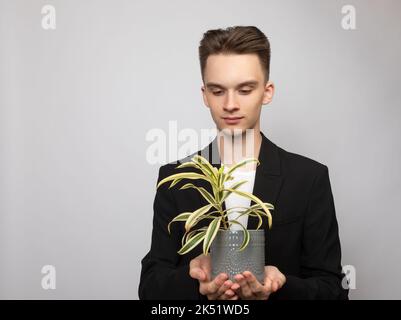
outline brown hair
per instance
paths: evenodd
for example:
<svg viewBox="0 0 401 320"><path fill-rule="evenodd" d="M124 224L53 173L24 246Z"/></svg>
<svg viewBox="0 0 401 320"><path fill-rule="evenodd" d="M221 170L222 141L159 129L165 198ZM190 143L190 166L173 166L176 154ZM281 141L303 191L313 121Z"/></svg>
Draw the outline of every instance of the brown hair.
<svg viewBox="0 0 401 320"><path fill-rule="evenodd" d="M267 82L269 78L270 64L270 44L265 34L256 27L252 26L236 26L223 29L217 29L209 30L203 34L203 38L200 42L199 51L199 55L202 78L204 82L204 74L207 58L213 54L245 54L254 53L258 55L261 64L264 71L265 81Z"/></svg>

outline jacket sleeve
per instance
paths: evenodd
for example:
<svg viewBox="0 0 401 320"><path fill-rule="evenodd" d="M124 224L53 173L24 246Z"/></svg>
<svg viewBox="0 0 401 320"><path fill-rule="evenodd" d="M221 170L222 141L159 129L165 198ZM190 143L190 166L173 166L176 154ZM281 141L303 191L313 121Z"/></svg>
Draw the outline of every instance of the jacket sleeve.
<svg viewBox="0 0 401 320"><path fill-rule="evenodd" d="M141 261L142 267L138 291L139 299L144 300L168 299L177 300L197 300L202 298L199 292L199 284L198 280L191 278L189 274L189 265L178 265L180 256L177 252L180 248L181 240L178 226L175 222L170 225L171 234L168 233L167 227L169 222L177 215L182 212L177 212L177 207L169 189L167 189L171 182L162 185L157 189L153 206L154 211L153 218L153 227L151 241L151 247L149 251ZM169 175L167 165L160 167L157 183Z"/></svg>
<svg viewBox="0 0 401 320"><path fill-rule="evenodd" d="M270 296L274 299L348 299L348 289L342 288L342 280L343 276L341 264L341 252L338 228L333 197L329 178L328 167L323 165L316 176L311 191L307 211L304 218L301 261L301 270L300 275L296 276L292 275L286 275L287 280L285 285L278 291Z"/></svg>

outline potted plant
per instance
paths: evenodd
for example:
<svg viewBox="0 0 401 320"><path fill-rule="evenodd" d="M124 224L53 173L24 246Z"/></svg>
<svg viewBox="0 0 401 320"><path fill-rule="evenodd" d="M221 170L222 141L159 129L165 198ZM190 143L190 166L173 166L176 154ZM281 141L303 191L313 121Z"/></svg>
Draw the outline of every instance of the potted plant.
<svg viewBox="0 0 401 320"><path fill-rule="evenodd" d="M251 162L255 162L259 165L258 159L248 158L234 165L226 171L223 163L219 169L213 166L203 157L196 154L190 161L181 164L175 168L193 168L196 172L183 172L171 175L163 179L158 183L157 188L167 182L172 181L169 189L184 179L195 180L199 179L207 181L212 186L213 194L202 187L197 186L192 183L186 183L178 189L195 188L208 203L208 204L192 212L184 212L177 215L167 226L170 235L170 226L172 222L185 222L185 232L182 238L182 246L178 253L184 255L203 242L203 253L207 256L210 248L213 278L221 272L225 272L235 282L234 275L247 270L251 271L260 282L264 283L265 247L265 234L263 229L259 230L262 223L262 217L268 217L268 227L271 228L272 218L270 211L275 208L272 204L263 202L257 197L251 193L245 192L237 189L247 180L240 181L226 188L224 183L233 179L232 174L239 168ZM241 215L256 216L259 220L256 230L249 230L235 219L228 219L228 214L234 209ZM235 207L223 210L223 202L232 193L249 199L255 203L247 207ZM195 228L198 223L206 218L210 220L206 227ZM241 225L242 231L230 230L232 224Z"/></svg>

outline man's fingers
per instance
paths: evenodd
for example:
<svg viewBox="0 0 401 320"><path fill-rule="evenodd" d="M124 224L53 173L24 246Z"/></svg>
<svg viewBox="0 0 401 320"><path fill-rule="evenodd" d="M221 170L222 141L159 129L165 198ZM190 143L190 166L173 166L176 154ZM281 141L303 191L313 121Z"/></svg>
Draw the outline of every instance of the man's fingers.
<svg viewBox="0 0 401 320"><path fill-rule="evenodd" d="M197 277L199 281L204 281L206 280L206 276L204 272L203 271L199 269L198 271L197 269Z"/></svg>
<svg viewBox="0 0 401 320"><path fill-rule="evenodd" d="M230 280L226 280L219 288L217 292L219 294L217 295L222 295L226 293L226 291L230 289L232 284L232 281Z"/></svg>
<svg viewBox="0 0 401 320"><path fill-rule="evenodd" d="M243 273L248 284L248 285L253 293L255 294L259 294L263 291L263 287L252 273L248 271L246 271Z"/></svg>
<svg viewBox="0 0 401 320"><path fill-rule="evenodd" d="M190 262L190 269L197 268L201 267L200 266L200 258L198 257L193 259Z"/></svg>
<svg viewBox="0 0 401 320"><path fill-rule="evenodd" d="M275 292L282 288L286 282L286 278L284 274L280 272L280 271L277 267L273 266L265 266L265 275L266 273L265 282L267 278L268 280L269 278L270 286L270 291Z"/></svg>
<svg viewBox="0 0 401 320"><path fill-rule="evenodd" d="M189 268L190 269L189 272L190 276L195 279L199 279L199 271L197 270L201 270L200 265L200 260L197 256L197 258L195 258L190 261Z"/></svg>
<svg viewBox="0 0 401 320"><path fill-rule="evenodd" d="M210 256L206 257L203 255L199 255L199 256L191 260L190 263L189 267L190 267L189 273L192 278L197 279L200 281L210 281L210 272L211 268L210 263Z"/></svg>
<svg viewBox="0 0 401 320"><path fill-rule="evenodd" d="M224 281L226 281L228 277L226 274L222 273L221 273L215 277L213 280L205 284L204 289L204 290L206 293L206 294L210 295L213 300L217 298L218 297L218 293L217 292L222 285L223 285Z"/></svg>
<svg viewBox="0 0 401 320"><path fill-rule="evenodd" d="M197 279L201 281L204 281L205 275L203 271L198 267L191 267L190 272L190 276L195 279Z"/></svg>
<svg viewBox="0 0 401 320"><path fill-rule="evenodd" d="M240 287L240 285L238 283L234 283L231 288L231 289L235 291L239 289Z"/></svg>
<svg viewBox="0 0 401 320"><path fill-rule="evenodd" d="M271 290L272 292L276 292L278 290L278 286L279 286L277 281L273 281L271 286Z"/></svg>
<svg viewBox="0 0 401 320"><path fill-rule="evenodd" d="M235 295L227 299L230 300L238 300L239 298L239 296L235 294Z"/></svg>
<svg viewBox="0 0 401 320"><path fill-rule="evenodd" d="M236 290L237 294L243 299L247 298L245 297L250 297L252 294L251 290L246 280L242 274L239 274L234 277L240 286L238 290Z"/></svg>
<svg viewBox="0 0 401 320"><path fill-rule="evenodd" d="M201 283L201 290L207 295L209 300L214 300L219 299L219 297L225 292L220 288L225 285L224 284L228 277L227 274L221 273L219 275L215 277L216 278L211 281L206 283L205 284Z"/></svg>
<svg viewBox="0 0 401 320"><path fill-rule="evenodd" d="M229 289L227 290L226 290L223 296L223 299L226 300L237 300L239 297L238 296L233 290Z"/></svg>
<svg viewBox="0 0 401 320"><path fill-rule="evenodd" d="M232 285L232 281L230 280L226 280L223 284L218 290L217 295L217 299L222 300L226 300L235 295L235 293L230 289Z"/></svg>
<svg viewBox="0 0 401 320"><path fill-rule="evenodd" d="M221 273L211 281L204 264L200 263L198 268L197 260L193 262L190 272L191 277L198 279L200 282L200 293L208 296L209 300L236 300L240 298L243 299L265 299L269 297L270 293L278 291L284 284L286 280L285 276L278 272L272 267L270 271L265 273L264 281L261 284L250 271L246 271L241 274L237 274L234 278L235 282L228 280L228 275L225 273Z"/></svg>
<svg viewBox="0 0 401 320"><path fill-rule="evenodd" d="M221 273L212 281L208 284L208 292L211 294L217 293L217 292L219 289L227 279L228 278L227 274Z"/></svg>
<svg viewBox="0 0 401 320"><path fill-rule="evenodd" d="M225 294L230 297L234 296L235 294L235 292L233 290L229 289L225 291Z"/></svg>
<svg viewBox="0 0 401 320"><path fill-rule="evenodd" d="M284 284L280 281L277 280L273 282L272 287L272 291L275 292L279 290L283 285Z"/></svg>
<svg viewBox="0 0 401 320"><path fill-rule="evenodd" d="M272 289L272 280L269 278L265 278L265 282L264 285L265 289L267 289L269 291L273 290Z"/></svg>

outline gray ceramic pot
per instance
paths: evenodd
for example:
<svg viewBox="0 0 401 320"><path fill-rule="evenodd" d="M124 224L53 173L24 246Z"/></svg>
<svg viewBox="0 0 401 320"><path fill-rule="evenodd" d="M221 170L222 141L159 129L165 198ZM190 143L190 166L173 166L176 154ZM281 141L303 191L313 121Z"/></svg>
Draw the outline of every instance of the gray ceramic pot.
<svg viewBox="0 0 401 320"><path fill-rule="evenodd" d="M263 229L257 230L248 230L250 234L250 241L244 250L238 251L243 241L243 231L223 230L219 230L210 247L210 251L212 268L212 278L216 277L218 274L223 272L227 274L232 281L235 282L234 276L237 274L247 270L252 272L256 277L260 283L264 283L265 249L265 233Z"/></svg>

